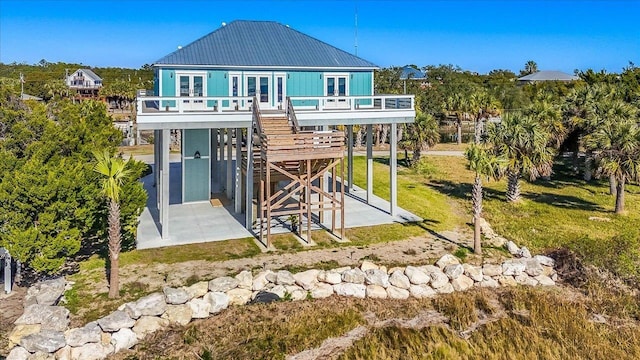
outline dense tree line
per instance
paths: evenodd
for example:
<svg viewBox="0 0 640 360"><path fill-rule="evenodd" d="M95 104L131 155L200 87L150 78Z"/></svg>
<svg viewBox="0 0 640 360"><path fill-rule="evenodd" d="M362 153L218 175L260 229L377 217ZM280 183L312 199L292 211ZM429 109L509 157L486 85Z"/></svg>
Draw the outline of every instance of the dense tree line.
<svg viewBox="0 0 640 360"><path fill-rule="evenodd" d="M70 74L80 68L89 68L102 78L105 89L103 96L109 96L112 92L111 87L116 86L117 92L113 92L120 95L124 82L130 88L129 93L134 94L136 89L151 89L153 82L153 69L148 65L144 65L139 69L134 69L110 67L92 67L81 64L59 62L52 63L43 59L36 64L14 63L8 64L0 63L0 82L10 86L17 92L20 88L20 72L24 77L24 92L48 100L57 95L61 97L66 95L67 89L64 83L66 72Z"/></svg>
<svg viewBox="0 0 640 360"><path fill-rule="evenodd" d="M96 160L92 152L102 150L114 155L123 135L114 127L103 103L96 101L87 101L77 104L64 100L50 102L46 104L20 101L12 90L0 84L0 246L7 248L15 259L37 274L49 274L59 272L83 249L89 252L103 252L106 239L108 201L101 194L100 175L94 171ZM146 202L146 193L137 180L147 171L147 165L130 160L127 165L132 175L122 185L123 189L120 200L123 243L131 245L135 239L138 217Z"/></svg>

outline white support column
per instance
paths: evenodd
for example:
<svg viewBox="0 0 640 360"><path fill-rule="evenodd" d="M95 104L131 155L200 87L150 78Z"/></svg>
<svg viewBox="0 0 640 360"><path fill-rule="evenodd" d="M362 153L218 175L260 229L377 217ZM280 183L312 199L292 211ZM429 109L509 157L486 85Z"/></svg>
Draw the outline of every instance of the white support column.
<svg viewBox="0 0 640 360"><path fill-rule="evenodd" d="M236 128L236 136L235 169L235 186L233 195L234 199L235 213L239 214L242 210L242 175L241 171L242 161L242 128Z"/></svg>
<svg viewBox="0 0 640 360"><path fill-rule="evenodd" d="M218 179L219 173L217 156L218 152L218 129L211 129L211 141L212 145L211 150L211 166L212 172L211 176L212 186L212 192L219 192L220 189L217 185L219 184Z"/></svg>
<svg viewBox="0 0 640 360"><path fill-rule="evenodd" d="M348 143L347 150L347 180L348 186L346 189L347 192L351 192L353 189L353 131L353 125L348 125L347 128L348 135L347 138Z"/></svg>
<svg viewBox="0 0 640 360"><path fill-rule="evenodd" d="M160 174L161 165L160 160L160 155L161 149L160 145L161 141L161 131L157 130L154 130L154 179L154 186L156 193L156 208L159 209L160 205L160 194L159 190Z"/></svg>
<svg viewBox="0 0 640 360"><path fill-rule="evenodd" d="M218 171L219 175L218 176L218 180L220 187L221 193L226 186L225 177L225 173L226 169L224 165L224 154L225 146L224 140L225 134L224 129L220 129L219 134L219 152Z"/></svg>
<svg viewBox="0 0 640 360"><path fill-rule="evenodd" d="M366 164L367 162L366 171L367 172L366 177L367 181L366 182L367 194L366 199L367 205L373 197L373 151L372 147L373 137L373 133L372 124L368 124L366 127Z"/></svg>
<svg viewBox="0 0 640 360"><path fill-rule="evenodd" d="M161 218L162 240L169 240L169 193L170 183L169 185L170 178L169 174L170 170L170 129L162 129L162 148L161 152L162 156L161 191L162 195L161 212Z"/></svg>
<svg viewBox="0 0 640 360"><path fill-rule="evenodd" d="M397 124L392 122L390 132L390 215L395 216L397 212Z"/></svg>
<svg viewBox="0 0 640 360"><path fill-rule="evenodd" d="M254 166L253 161L253 139L252 128L251 126L247 128L247 139L246 143L247 151L247 160L246 187L246 198L245 225L246 229L250 231L252 230L253 218L253 170Z"/></svg>
<svg viewBox="0 0 640 360"><path fill-rule="evenodd" d="M226 195L228 199L231 199L233 195L233 181L235 174L234 174L232 158L233 151L232 138L232 129L228 127L226 131L227 133L227 149L226 170L225 174L226 176Z"/></svg>

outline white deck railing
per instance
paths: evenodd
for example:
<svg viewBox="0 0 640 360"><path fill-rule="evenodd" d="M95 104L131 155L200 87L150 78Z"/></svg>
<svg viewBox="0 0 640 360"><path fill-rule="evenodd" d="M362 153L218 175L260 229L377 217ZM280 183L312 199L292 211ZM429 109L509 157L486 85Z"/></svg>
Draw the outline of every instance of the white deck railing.
<svg viewBox="0 0 640 360"><path fill-rule="evenodd" d="M252 97L241 96L237 97L193 97L147 96L142 95L137 97L137 115L152 115L184 113L197 113L208 114L242 112L247 113L251 112ZM385 112L415 110L415 100L413 95L374 95L372 96L333 96L329 97L323 96L310 96L290 97L295 112L328 112L363 111L381 111ZM285 109L286 103L283 103L281 109ZM270 108L260 105L268 110Z"/></svg>

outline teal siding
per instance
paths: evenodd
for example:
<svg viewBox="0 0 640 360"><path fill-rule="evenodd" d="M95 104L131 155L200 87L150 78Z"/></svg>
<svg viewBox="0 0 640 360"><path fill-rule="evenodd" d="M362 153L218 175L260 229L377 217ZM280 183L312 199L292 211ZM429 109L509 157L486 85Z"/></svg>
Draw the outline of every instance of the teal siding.
<svg viewBox="0 0 640 360"><path fill-rule="evenodd" d="M159 96L176 96L176 90L175 71L171 69L160 69L161 77L161 88L162 92ZM168 106L175 107L176 105L175 101L163 101L162 107Z"/></svg>
<svg viewBox="0 0 640 360"><path fill-rule="evenodd" d="M188 129L183 131L183 157L193 157L196 151L200 152L201 159L183 159L183 179L184 193L183 202L206 201L210 199L210 191L209 187L210 183L209 161L210 147L210 129Z"/></svg>
<svg viewBox="0 0 640 360"><path fill-rule="evenodd" d="M287 75L286 86L287 96L324 96L324 80L322 76L322 72L288 72ZM316 106L318 105L317 101L297 101L293 103L296 106Z"/></svg>
<svg viewBox="0 0 640 360"><path fill-rule="evenodd" d="M207 85L206 96L229 96L229 85L228 72L221 70L213 70L207 72ZM208 100L207 103L207 107L212 107L218 104L213 100ZM223 101L223 107L229 107L228 101Z"/></svg>
<svg viewBox="0 0 640 360"><path fill-rule="evenodd" d="M352 96L362 96L373 95L372 92L373 72L355 72L351 73L349 85L349 94ZM357 100L355 105L371 105L371 100Z"/></svg>

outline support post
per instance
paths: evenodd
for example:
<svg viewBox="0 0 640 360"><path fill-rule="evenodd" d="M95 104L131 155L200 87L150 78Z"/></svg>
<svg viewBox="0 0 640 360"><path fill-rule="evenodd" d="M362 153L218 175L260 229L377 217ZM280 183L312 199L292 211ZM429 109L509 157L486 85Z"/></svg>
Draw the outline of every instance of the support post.
<svg viewBox="0 0 640 360"><path fill-rule="evenodd" d="M373 137L373 133L372 124L367 124L366 127L366 173L367 171L366 178L367 179L366 184L367 191L366 200L367 204L369 204L373 197L373 151L372 147Z"/></svg>
<svg viewBox="0 0 640 360"><path fill-rule="evenodd" d="M246 145L247 149L246 152L247 156L246 175L246 187L245 185L246 192L245 225L246 229L250 231L252 230L253 216L253 167L254 167L253 160L253 141L252 126L247 128L247 138Z"/></svg>
<svg viewBox="0 0 640 360"><path fill-rule="evenodd" d="M170 183L169 185L170 178L169 174L170 170L170 164L169 160L170 150L170 129L162 129L162 163L161 184L162 202L161 207L162 209L161 214L162 214L161 218L162 240L169 240L169 191Z"/></svg>
<svg viewBox="0 0 640 360"><path fill-rule="evenodd" d="M311 201L312 203L311 197L312 193L311 192L311 176L312 178L311 160L307 159L306 163L307 169L307 177L306 196L305 196L307 211L306 216L307 214L307 240L306 238L307 243L311 243L311 220L312 216L311 211Z"/></svg>
<svg viewBox="0 0 640 360"><path fill-rule="evenodd" d="M160 170L161 166L160 161L160 154L161 150L160 143L161 139L160 138L160 130L154 130L154 145L153 143L154 149L154 183L153 185L155 189L156 193L156 209L158 209L159 211L160 203L159 183L160 179Z"/></svg>
<svg viewBox="0 0 640 360"><path fill-rule="evenodd" d="M236 138L235 171L235 180L234 199L235 213L239 214L242 210L242 175L241 171L242 161L242 128L235 128Z"/></svg>
<svg viewBox="0 0 640 360"><path fill-rule="evenodd" d="M219 173L218 164L218 129L212 129L211 132L211 166L212 172L211 176L212 186L212 192L219 192L220 188L218 180Z"/></svg>
<svg viewBox="0 0 640 360"><path fill-rule="evenodd" d="M346 188L347 192L351 192L353 189L353 131L353 125L348 125L347 128L348 133L347 142L348 140L347 149L347 169L348 173L347 178L348 187ZM344 179L340 180L344 183Z"/></svg>
<svg viewBox="0 0 640 360"><path fill-rule="evenodd" d="M233 182L234 176L232 158L233 151L232 138L232 132L231 128L227 128L227 144L226 175L226 195L228 199L231 199L233 195Z"/></svg>
<svg viewBox="0 0 640 360"><path fill-rule="evenodd" d="M218 168L219 170L218 181L220 185L220 192L224 192L222 191L227 189L224 188L226 187L225 176L226 169L224 165L224 156L225 144L224 140L225 134L225 130L220 128L219 135L219 153Z"/></svg>
<svg viewBox="0 0 640 360"><path fill-rule="evenodd" d="M395 216L397 212L397 126L396 122L391 124L390 137L390 215Z"/></svg>

